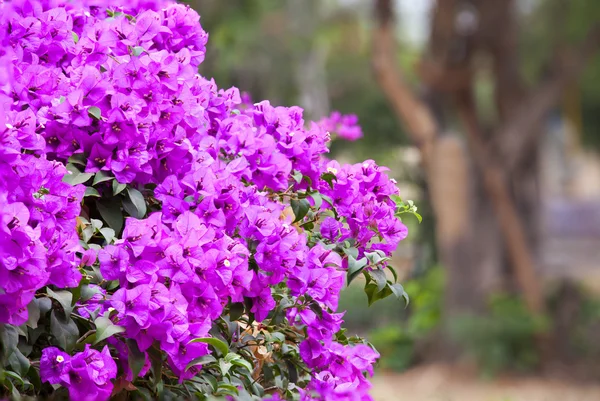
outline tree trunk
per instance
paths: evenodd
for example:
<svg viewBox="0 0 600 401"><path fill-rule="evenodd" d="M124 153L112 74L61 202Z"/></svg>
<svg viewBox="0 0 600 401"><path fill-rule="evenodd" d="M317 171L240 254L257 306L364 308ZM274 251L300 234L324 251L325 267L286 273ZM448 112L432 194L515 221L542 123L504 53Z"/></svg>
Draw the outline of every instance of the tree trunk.
<svg viewBox="0 0 600 401"><path fill-rule="evenodd" d="M374 0L377 21L373 34L373 67L378 83L421 154L437 222L437 240L440 260L448 272L445 300L445 317L450 320L455 314L480 310L491 290L500 287L502 271L510 271L508 282L514 281L530 312L534 314L543 313L545 307L541 281L536 273L539 222L538 153L541 124L548 112L558 102L562 90L581 73L587 61L600 44L600 24L589 32L581 46L560 60L554 77L543 82L531 91L526 91L520 77L513 1L465 0L438 1L433 10L431 41L419 70L423 83L435 94L444 94L452 100L469 145L469 151L464 150L457 137L445 137L433 109L414 94L397 69L392 0ZM475 55L481 53L491 56L494 74L496 102L499 118L488 127L482 122L473 97L475 81ZM539 348L544 349L544 341L538 341Z"/></svg>
<svg viewBox="0 0 600 401"><path fill-rule="evenodd" d="M433 163L430 172L431 199L434 207L437 226L437 240L441 260L447 271L447 283L444 308L450 318L460 314L477 313L484 311L486 297L499 283L498 269L501 252L499 233L492 209L482 187L481 180L473 166L465 142L456 135L443 135L436 143L433 155Z"/></svg>

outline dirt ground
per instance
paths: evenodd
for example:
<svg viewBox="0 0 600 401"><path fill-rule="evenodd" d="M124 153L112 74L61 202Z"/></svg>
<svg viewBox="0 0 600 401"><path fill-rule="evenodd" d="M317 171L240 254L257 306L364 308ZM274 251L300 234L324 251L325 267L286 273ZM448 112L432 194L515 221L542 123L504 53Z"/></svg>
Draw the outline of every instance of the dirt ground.
<svg viewBox="0 0 600 401"><path fill-rule="evenodd" d="M401 374L378 372L372 380L374 387L372 391L372 395L376 401L600 401L600 383L596 385L583 384L550 379L515 377L490 380L483 380L477 377L476 373L464 371L455 367L440 365L432 365L416 368Z"/></svg>

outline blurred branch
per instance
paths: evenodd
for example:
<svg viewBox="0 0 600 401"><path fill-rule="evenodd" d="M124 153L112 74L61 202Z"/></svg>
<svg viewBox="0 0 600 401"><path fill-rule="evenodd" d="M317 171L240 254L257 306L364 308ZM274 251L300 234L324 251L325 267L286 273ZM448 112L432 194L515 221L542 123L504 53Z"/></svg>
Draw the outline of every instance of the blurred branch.
<svg viewBox="0 0 600 401"><path fill-rule="evenodd" d="M534 129L559 101L563 91L579 77L584 70L590 60L600 47L600 24L596 24L589 32L585 39L577 49L563 53L558 62L558 68L551 78L541 83L522 104L509 121L505 127L501 128L496 136L496 143L492 144L492 148L501 149L506 168L511 171L525 158L543 131Z"/></svg>
<svg viewBox="0 0 600 401"><path fill-rule="evenodd" d="M430 165L432 149L438 128L433 116L425 105L414 95L397 68L397 63L395 58L396 50L396 44L394 38L394 22L392 0L375 0L375 13L377 20L373 35L372 66L377 82L388 99L392 103L393 109L400 121L404 122L408 133L415 145L420 149L423 162L426 168Z"/></svg>

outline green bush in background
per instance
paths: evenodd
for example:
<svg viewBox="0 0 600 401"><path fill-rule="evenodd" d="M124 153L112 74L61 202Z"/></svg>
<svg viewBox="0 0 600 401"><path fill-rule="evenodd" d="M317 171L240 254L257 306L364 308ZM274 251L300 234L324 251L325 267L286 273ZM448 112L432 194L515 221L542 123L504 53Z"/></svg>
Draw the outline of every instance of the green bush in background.
<svg viewBox="0 0 600 401"><path fill-rule="evenodd" d="M545 332L549 329L548 320L544 317L531 315L520 298L505 294L498 294L491 297L489 303L489 313L483 316L465 316L455 319L451 325L452 336L463 348L466 353L474 357L484 376L491 376L504 370L528 371L536 367L539 361L539 356L535 341L535 337Z"/></svg>

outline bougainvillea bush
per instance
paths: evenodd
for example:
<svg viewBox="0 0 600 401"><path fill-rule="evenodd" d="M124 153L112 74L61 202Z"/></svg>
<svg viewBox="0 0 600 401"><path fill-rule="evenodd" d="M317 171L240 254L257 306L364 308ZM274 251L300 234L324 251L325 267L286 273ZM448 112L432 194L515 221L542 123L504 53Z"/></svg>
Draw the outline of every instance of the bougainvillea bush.
<svg viewBox="0 0 600 401"><path fill-rule="evenodd" d="M407 234L399 216L415 210L400 200L396 185L373 161L344 166L326 158L331 133L355 139L362 135L354 118L336 114L318 123L305 122L299 107L276 107L265 101L253 105L234 88L223 90L196 72L204 57L208 34L202 30L197 13L189 7L165 1L45 0L0 1L0 397L35 397L78 400L137 399L211 399L216 396L240 399L369 400L367 379L379 354L363 339L346 336L342 326L343 312L337 311L338 297L345 284L363 273L369 303L392 294L405 298L404 290L386 270L389 255Z"/></svg>

